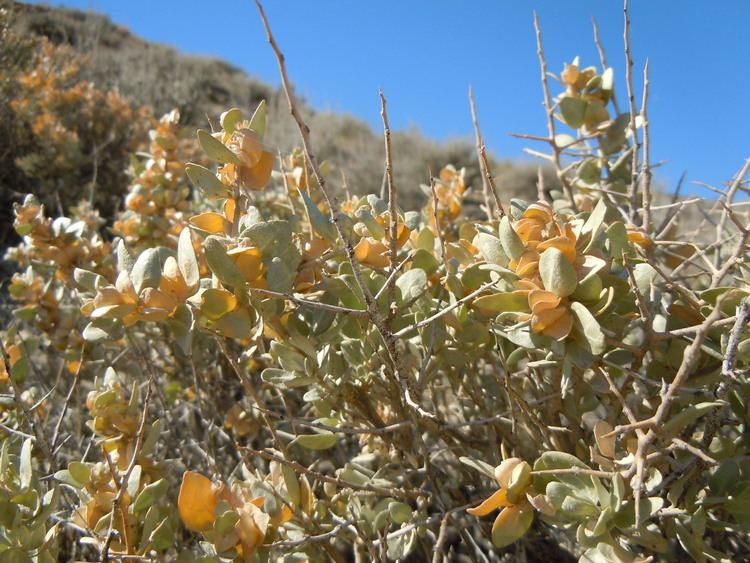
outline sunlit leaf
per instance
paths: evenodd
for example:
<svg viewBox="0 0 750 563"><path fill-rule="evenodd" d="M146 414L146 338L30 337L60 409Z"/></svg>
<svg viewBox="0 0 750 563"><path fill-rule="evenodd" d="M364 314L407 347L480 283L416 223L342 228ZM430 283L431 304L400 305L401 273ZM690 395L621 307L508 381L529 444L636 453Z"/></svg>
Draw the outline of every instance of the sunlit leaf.
<svg viewBox="0 0 750 563"><path fill-rule="evenodd" d="M246 281L242 272L234 262L228 255L224 246L219 239L212 237L208 237L204 242L205 257L209 267L221 282L231 287L236 289L245 287Z"/></svg>
<svg viewBox="0 0 750 563"><path fill-rule="evenodd" d="M256 132L262 137L265 136L266 128L267 105L265 100L261 100L251 118L249 127Z"/></svg>
<svg viewBox="0 0 750 563"><path fill-rule="evenodd" d="M220 115L220 124L223 129L228 133L233 133L237 124L244 119L243 111L238 108L232 108L225 111Z"/></svg>
<svg viewBox="0 0 750 563"><path fill-rule="evenodd" d="M572 128L577 129L581 127L584 123L584 118L587 106L587 102L579 98L574 98L566 95L559 103L559 108L564 122Z"/></svg>
<svg viewBox="0 0 750 563"><path fill-rule="evenodd" d="M140 294L141 290L145 288L158 288L161 277L161 264L158 249L150 248L143 251L138 257L134 264L130 273L130 279L136 294Z"/></svg>
<svg viewBox="0 0 750 563"><path fill-rule="evenodd" d="M495 520L492 529L492 542L495 547L500 548L506 547L518 540L525 535L533 522L534 516L534 511L530 505L526 504L505 507Z"/></svg>
<svg viewBox="0 0 750 563"><path fill-rule="evenodd" d="M522 290L518 290L512 292L496 293L479 297L473 301L473 306L485 315L492 315L504 312L529 312L528 291Z"/></svg>
<svg viewBox="0 0 750 563"><path fill-rule="evenodd" d="M178 509L181 518L186 527L193 531L200 532L208 529L212 526L215 519L215 511L219 501L212 483L208 478L196 472L186 471L183 476L178 498Z"/></svg>
<svg viewBox="0 0 750 563"><path fill-rule="evenodd" d="M423 270L416 268L412 268L398 277L395 283L400 292L401 302L407 302L422 295L427 286L427 276Z"/></svg>
<svg viewBox="0 0 750 563"><path fill-rule="evenodd" d="M592 354L598 355L603 353L606 349L606 338L598 322L591 313L586 306L578 302L573 302L569 305L576 320L576 325L585 338Z"/></svg>
<svg viewBox="0 0 750 563"><path fill-rule="evenodd" d="M212 134L205 130L200 129L196 132L198 141L208 158L215 162L222 163L231 163L237 165L241 164L239 158L226 146L219 140L215 138Z"/></svg>
<svg viewBox="0 0 750 563"><path fill-rule="evenodd" d="M506 255L512 260L518 260L525 251L526 248L510 222L507 215L500 220L500 242L501 242Z"/></svg>
<svg viewBox="0 0 750 563"><path fill-rule="evenodd" d="M226 197L228 194L228 188L219 179L214 172L198 164L188 163L185 168L188 177L194 186L200 190L206 196L210 198L221 197Z"/></svg>
<svg viewBox="0 0 750 563"><path fill-rule="evenodd" d="M261 378L265 381L274 385L291 388L309 385L315 381L315 378L275 368L267 368L261 373Z"/></svg>
<svg viewBox="0 0 750 563"><path fill-rule="evenodd" d="M312 226L315 231L328 241L333 242L337 241L337 232L329 216L323 214L307 193L307 191L298 189L298 192L304 203Z"/></svg>
<svg viewBox="0 0 750 563"><path fill-rule="evenodd" d="M133 508L134 512L139 512L145 510L158 500L163 497L167 490L168 484L165 479L160 479L155 482L150 484L143 488L136 498L133 504ZM179 494L182 495L182 488Z"/></svg>
<svg viewBox="0 0 750 563"><path fill-rule="evenodd" d="M539 272L545 289L561 297L566 297L575 291L577 284L577 275L574 268L570 262L561 251L554 247L550 247L543 252L539 260Z"/></svg>
<svg viewBox="0 0 750 563"><path fill-rule="evenodd" d="M26 489L30 486L33 474L32 461L31 457L33 444L32 440L29 438L23 442L19 458L19 478L21 489Z"/></svg>
<svg viewBox="0 0 750 563"><path fill-rule="evenodd" d="M217 332L229 338L241 339L248 338L253 333L254 324L249 312L244 307L230 312L224 315L214 323L212 328Z"/></svg>

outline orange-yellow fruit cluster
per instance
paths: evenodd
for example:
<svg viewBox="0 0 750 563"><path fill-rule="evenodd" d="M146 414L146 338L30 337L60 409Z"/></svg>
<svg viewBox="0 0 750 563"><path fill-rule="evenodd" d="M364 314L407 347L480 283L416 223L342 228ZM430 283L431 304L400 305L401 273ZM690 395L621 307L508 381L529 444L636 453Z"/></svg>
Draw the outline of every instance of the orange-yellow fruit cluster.
<svg viewBox="0 0 750 563"><path fill-rule="evenodd" d="M185 172L185 164L194 152L188 140L178 138L179 111L174 110L160 119L155 129L150 131L150 156L139 171L137 165L133 171L135 175L125 199L125 210L114 223L114 231L123 237L130 247L137 250L155 246L175 247L176 238L185 224L184 216L190 206L190 189L187 183Z"/></svg>
<svg viewBox="0 0 750 563"><path fill-rule="evenodd" d="M263 189L269 181L273 167L274 158L272 153L264 149L261 137L257 132L249 128L249 123L243 121L224 144L237 156L238 163L226 163L219 170L219 179L226 185L235 185L255 191Z"/></svg>
<svg viewBox="0 0 750 563"><path fill-rule="evenodd" d="M435 198L437 202L437 211L432 197L424 210L424 214L433 229L438 227L434 224L434 216L437 215L439 228L444 229L448 224L459 216L462 208L464 193L466 189L464 168L457 170L453 165L447 165L441 170L438 178L434 179Z"/></svg>
<svg viewBox="0 0 750 563"><path fill-rule="evenodd" d="M536 202L527 207L519 219L512 223L505 232L506 241L505 246L514 249L508 267L518 275L517 289L526 293L530 311L531 329L535 332L560 340L568 336L574 325L574 318L570 311L570 301L580 282L590 270L592 261L599 267L605 262L599 257L583 255L577 231L571 223L563 219L545 202ZM596 298L602 286L595 283L590 288L596 295L590 296Z"/></svg>

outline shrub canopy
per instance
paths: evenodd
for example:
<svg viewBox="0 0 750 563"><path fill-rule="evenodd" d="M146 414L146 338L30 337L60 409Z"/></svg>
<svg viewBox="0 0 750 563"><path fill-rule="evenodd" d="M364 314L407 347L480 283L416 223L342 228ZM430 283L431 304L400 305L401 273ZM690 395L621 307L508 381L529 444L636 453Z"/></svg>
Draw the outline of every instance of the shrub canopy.
<svg viewBox="0 0 750 563"><path fill-rule="evenodd" d="M747 394L750 356L747 221L734 201L750 165L749 160L707 214L716 238L706 243L680 226L680 212L689 202L652 205L647 104L618 111L612 70L567 63L551 85L538 34L549 131L539 154L556 167L561 189L539 190L539 201L507 200L491 171L477 123L477 157L484 175L471 187L464 171L446 163L423 189L431 197L422 209L405 210L399 204L385 98L381 96L386 158L385 194L358 196L332 190L296 106L278 47L268 31L303 146L281 158L264 141L269 123L264 102L250 114L228 108L215 130L199 129L195 142L180 137L176 110L153 124L148 153L134 154L125 206L107 226L89 201L54 219L34 194L14 206L14 228L24 241L8 253L20 268L7 285L14 304L13 319L2 333L0 375L0 558L53 562L58 557L202 561L461 560L492 551L543 561L555 552L584 562L669 560L685 554L699 561L731 561L748 555L750 484ZM49 156L68 168L77 166L53 136L39 136ZM484 202L482 219L465 214L465 199L473 188ZM36 74L26 86L45 101ZM94 115L93 129L119 127ZM79 96L75 87L55 95Z"/></svg>

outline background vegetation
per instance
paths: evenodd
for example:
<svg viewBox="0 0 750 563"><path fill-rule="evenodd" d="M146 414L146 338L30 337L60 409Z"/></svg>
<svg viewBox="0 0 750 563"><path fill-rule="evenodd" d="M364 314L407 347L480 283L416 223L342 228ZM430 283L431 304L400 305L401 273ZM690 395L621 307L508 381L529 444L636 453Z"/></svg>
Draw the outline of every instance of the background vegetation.
<svg viewBox="0 0 750 563"><path fill-rule="evenodd" d="M284 105L283 93L221 60L181 54L172 48L143 40L95 13L10 2L7 7L12 15L6 23L15 32L4 40L3 52L8 59L3 78L4 102L22 95L32 101L33 96L15 89L15 76L32 68L39 43L43 38L56 47L66 46L82 57L74 79L88 81L101 93L114 90L133 113L146 111L158 116L177 108L181 115L181 125L190 128L217 122L220 113L229 107L254 107L262 100L267 100L271 124L267 144L285 154L299 144L296 127ZM92 182L94 162L106 162L112 174L99 168L96 179L98 193L105 189L118 198L125 193L127 179L123 172L136 144L145 145L144 131L130 130L144 119L124 120L107 131L122 138L79 138L81 155L70 166L76 173L58 169L48 173L58 181L58 187L37 185L45 182L21 163L36 159L36 170L45 168L46 162L37 153L40 143L28 138L22 120L15 111L4 116L3 123L8 130L8 139L14 141L3 154L0 190L4 199L31 191L41 195L46 203L54 203L53 192L60 192L64 211L86 194ZM330 181L340 189L344 172L348 187L355 193L379 193L384 181L382 165L384 150L380 136L360 119L349 115L316 111L300 100L300 111L310 125L319 154L334 167ZM395 179L404 190L403 201L413 207L424 203L426 196L419 186L427 182L429 170L437 171L446 161L467 169L468 185L475 184L479 176L472 142L463 139L441 144L426 138L416 131L400 131L393 134L394 151L404 155L395 171ZM534 163L520 164L497 160L490 155L495 172L510 195L534 194L538 168ZM78 133L90 122L74 108L65 107L69 120L78 120L70 126ZM115 201L102 195L96 202L105 216L113 214ZM7 44L11 37L23 37L24 46ZM554 185L555 175L545 168L547 186ZM10 235L7 221L0 242ZM6 113L11 109L3 102Z"/></svg>

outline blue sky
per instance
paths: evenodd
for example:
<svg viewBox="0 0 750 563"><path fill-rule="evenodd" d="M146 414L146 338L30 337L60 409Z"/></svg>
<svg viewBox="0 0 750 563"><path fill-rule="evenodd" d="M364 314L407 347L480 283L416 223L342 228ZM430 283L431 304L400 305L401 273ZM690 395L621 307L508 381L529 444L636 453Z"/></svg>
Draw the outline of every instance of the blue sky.
<svg viewBox="0 0 750 563"><path fill-rule="evenodd" d="M347 112L359 116L380 130L378 88L385 90L392 128L418 127L426 136L442 140L473 135L466 90L472 84L487 145L499 158L524 158L522 148L530 143L510 138L509 132L546 133L531 13L536 10L541 21L550 70L557 72L578 54L583 64L599 64L592 38L590 16L596 17L609 60L617 75L620 97L624 101L624 57L622 49L622 3L614 0L539 0L532 2L501 0L442 0L318 1L266 0L265 9L277 39L286 56L289 73L297 88L316 108ZM744 0L702 1L633 0L631 11L637 95L640 101L643 62L649 58L651 90L649 113L652 129L652 161L668 161L655 175L668 191L685 170L688 179L719 185L729 179L750 154L748 98L750 46L746 36L750 22L750 3ZM171 45L185 52L218 56L275 85L279 84L277 68L252 0L64 0L63 5L102 12L143 38ZM700 188L686 184L686 193L706 193Z"/></svg>

